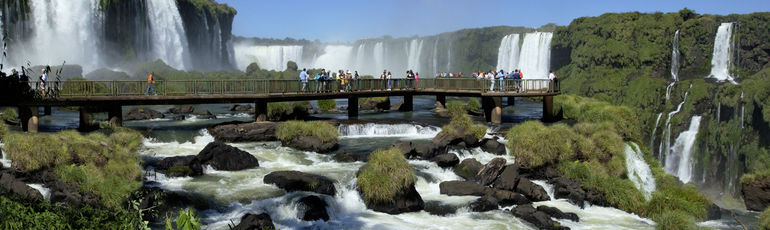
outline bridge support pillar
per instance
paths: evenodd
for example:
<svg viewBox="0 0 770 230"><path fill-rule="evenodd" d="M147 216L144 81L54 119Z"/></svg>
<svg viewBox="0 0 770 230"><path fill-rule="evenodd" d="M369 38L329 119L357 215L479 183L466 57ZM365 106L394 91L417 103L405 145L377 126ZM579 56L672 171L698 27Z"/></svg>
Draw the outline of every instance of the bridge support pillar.
<svg viewBox="0 0 770 230"><path fill-rule="evenodd" d="M484 111L484 115L487 122L491 122L499 125L502 121L501 117L502 113L502 97L482 97L482 106Z"/></svg>
<svg viewBox="0 0 770 230"><path fill-rule="evenodd" d="M545 122L551 122L555 121L555 115L553 111L553 96L544 96L543 99L543 115L542 120Z"/></svg>
<svg viewBox="0 0 770 230"><path fill-rule="evenodd" d="M349 96L348 99L348 105L347 109L348 115L348 119L350 119L354 120L358 118L359 106L358 101L359 103L359 97L355 96Z"/></svg>
<svg viewBox="0 0 770 230"><path fill-rule="evenodd" d="M399 107L399 111L406 112L414 111L413 110L413 95L409 94L408 95L404 95L403 104Z"/></svg>
<svg viewBox="0 0 770 230"><path fill-rule="evenodd" d="M92 129L93 128L93 124L91 122L91 117L89 108L82 106L79 109L79 123L78 130L83 131L88 131Z"/></svg>
<svg viewBox="0 0 770 230"><path fill-rule="evenodd" d="M265 100L257 100L255 103L255 121L267 121L267 113L268 115L267 106L267 101Z"/></svg>
<svg viewBox="0 0 770 230"><path fill-rule="evenodd" d="M38 129L38 114L39 112L38 107L18 107L19 121L22 127L22 131L26 131L32 133L37 133Z"/></svg>
<svg viewBox="0 0 770 230"><path fill-rule="evenodd" d="M52 107L50 106L45 106L44 109L44 115L51 115L52 113Z"/></svg>
<svg viewBox="0 0 770 230"><path fill-rule="evenodd" d="M515 97L510 96L508 97L507 98L507 105L510 106L514 106L515 104Z"/></svg>
<svg viewBox="0 0 770 230"><path fill-rule="evenodd" d="M109 123L110 124L114 126L122 126L122 118L123 120L122 113L122 106L118 105L114 105L107 108Z"/></svg>
<svg viewBox="0 0 770 230"><path fill-rule="evenodd" d="M437 95L436 97L436 101L440 103L443 107L446 107L446 95Z"/></svg>

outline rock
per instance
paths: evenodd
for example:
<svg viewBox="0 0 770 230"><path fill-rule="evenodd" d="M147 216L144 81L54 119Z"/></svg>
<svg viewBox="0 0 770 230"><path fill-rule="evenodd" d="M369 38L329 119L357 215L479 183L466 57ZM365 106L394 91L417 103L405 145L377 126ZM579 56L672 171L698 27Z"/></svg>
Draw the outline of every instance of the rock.
<svg viewBox="0 0 770 230"><path fill-rule="evenodd" d="M413 212L422 210L425 206L424 202L421 197L415 188L413 183L405 188L404 191L398 191L395 196L391 200L393 202L366 202L366 207L375 211L382 212L390 214L398 214L408 212Z"/></svg>
<svg viewBox="0 0 770 230"><path fill-rule="evenodd" d="M506 206L513 205L517 205L528 204L532 203L531 201L521 194L510 191L505 190L487 189L487 196L491 196L498 200L500 205Z"/></svg>
<svg viewBox="0 0 770 230"><path fill-rule="evenodd" d="M767 208L770 203L770 177L765 179L757 179L748 183L742 183L742 190L741 190L744 200L745 205L748 210L757 211L762 211Z"/></svg>
<svg viewBox="0 0 770 230"><path fill-rule="evenodd" d="M483 167L481 169L475 176L474 180L485 186L490 185L498 177L506 163L506 159L497 157L493 159Z"/></svg>
<svg viewBox="0 0 770 230"><path fill-rule="evenodd" d="M555 221L551 220L551 217L547 214L541 211L536 210L532 205L526 204L528 205L521 205L517 206L512 210L512 214L517 217L526 221L532 224L536 227L540 229L570 229L562 226L556 227L557 225Z"/></svg>
<svg viewBox="0 0 770 230"><path fill-rule="evenodd" d="M407 159L411 159L415 157L416 155L415 147L413 146L412 142L404 141L399 141L401 140L397 141L393 144L393 147L397 148L401 153L403 153L405 158Z"/></svg>
<svg viewBox="0 0 770 230"><path fill-rule="evenodd" d="M417 144L413 145L416 156L421 159L430 159L438 155L444 154L448 153L448 150L446 146L441 146L431 143L426 143L424 144Z"/></svg>
<svg viewBox="0 0 770 230"><path fill-rule="evenodd" d="M540 186L532 182L526 178L521 178L518 183L516 188L516 192L520 193L525 196L529 199L533 201L545 201L550 200L550 198L545 190Z"/></svg>
<svg viewBox="0 0 770 230"><path fill-rule="evenodd" d="M227 145L222 142L216 141L208 144L197 156L201 164L207 164L213 166L211 167L217 170L234 171L257 167L259 166L258 160L254 156L249 153L232 146Z"/></svg>
<svg viewBox="0 0 770 230"><path fill-rule="evenodd" d="M446 132L440 132L432 139L432 143L439 146L447 146L456 145L464 142L463 137L459 134L452 133Z"/></svg>
<svg viewBox="0 0 770 230"><path fill-rule="evenodd" d="M708 208L707 215L707 220L717 220L721 219L722 213L722 209L718 206L717 205L712 203L712 205Z"/></svg>
<svg viewBox="0 0 770 230"><path fill-rule="evenodd" d="M285 146L294 148L299 150L316 152L319 153L324 153L336 150L339 146L336 139L328 142L323 142L318 138L314 136L299 136L287 141L282 141L282 144Z"/></svg>
<svg viewBox="0 0 770 230"><path fill-rule="evenodd" d="M307 221L312 221L321 219L325 221L329 221L329 216L326 209L327 205L325 201L319 197L314 195L310 195L302 198L298 201L298 218Z"/></svg>
<svg viewBox="0 0 770 230"><path fill-rule="evenodd" d="M444 154L438 155L431 159L431 161L435 162L439 167L445 168L452 167L458 164L459 163L459 159L455 154L451 153L446 153Z"/></svg>
<svg viewBox="0 0 770 230"><path fill-rule="evenodd" d="M532 180L550 180L554 178L564 176L553 166L549 164L544 166L536 168L526 168L519 165L520 169L520 174L525 175L523 176Z"/></svg>
<svg viewBox="0 0 770 230"><path fill-rule="evenodd" d="M554 218L559 219L567 219L575 222L579 222L579 218L577 214L573 213L565 213L560 210L557 208L542 205L537 207L537 211L540 211L545 213Z"/></svg>
<svg viewBox="0 0 770 230"><path fill-rule="evenodd" d="M483 196L487 194L489 188L483 186L469 181L444 181L439 184L440 194L443 194L451 196L465 196L469 195L476 196Z"/></svg>
<svg viewBox="0 0 770 230"><path fill-rule="evenodd" d="M164 118L165 116L161 113L157 111L149 109L135 108L130 110L123 116L123 121L138 120L144 120L153 119Z"/></svg>
<svg viewBox="0 0 770 230"><path fill-rule="evenodd" d="M183 106L176 106L171 108L167 110L168 113L177 114L188 114L193 112L194 111L194 107L190 105L185 105Z"/></svg>
<svg viewBox="0 0 770 230"><path fill-rule="evenodd" d="M231 105L229 108L230 111L248 111L252 109L253 107L250 105L249 104L243 105L233 104L235 105Z"/></svg>
<svg viewBox="0 0 770 230"><path fill-rule="evenodd" d="M434 114L439 117L447 118L451 117L448 110L439 102L437 101L435 104L435 108L429 111L436 113Z"/></svg>
<svg viewBox="0 0 770 230"><path fill-rule="evenodd" d="M176 115L172 117L172 119L178 121L185 120L186 118L186 116L184 115Z"/></svg>
<svg viewBox="0 0 770 230"><path fill-rule="evenodd" d="M586 188L585 191L586 192L585 201L587 201L593 205L604 206L610 206L610 205L605 196L603 193L594 188Z"/></svg>
<svg viewBox="0 0 770 230"><path fill-rule="evenodd" d="M392 111L399 111L401 106L402 106L403 102L403 100L400 101L389 107L391 108L388 108Z"/></svg>
<svg viewBox="0 0 770 230"><path fill-rule="evenodd" d="M483 139L481 142L481 148L486 152L492 153L498 155L504 155L508 152L506 152L506 148L504 144L497 141L497 137L493 138L495 139Z"/></svg>
<svg viewBox="0 0 770 230"><path fill-rule="evenodd" d="M359 106L360 110L374 110L378 112L385 111L389 110L391 105L390 104L390 98L386 96L386 99L382 101L378 101L373 98L368 98L363 101L363 103L359 103Z"/></svg>
<svg viewBox="0 0 770 230"><path fill-rule="evenodd" d="M171 173L169 176L198 176L203 175L203 170L202 165L197 156L193 155L186 156L167 157L158 162L154 169L166 172L168 175L170 171ZM186 167L190 170L186 173L181 171Z"/></svg>
<svg viewBox="0 0 770 230"><path fill-rule="evenodd" d="M470 207L472 211L477 212L483 212L498 209L498 201L495 197L489 196L483 196L470 203Z"/></svg>
<svg viewBox="0 0 770 230"><path fill-rule="evenodd" d="M290 192L295 191L308 191L333 196L336 194L336 190L334 186L334 181L328 178L323 176L305 173L297 171L276 171L270 173L263 178L264 183L269 184L274 184L278 187Z"/></svg>
<svg viewBox="0 0 770 230"><path fill-rule="evenodd" d="M257 230L276 229L269 215L264 213L259 214L247 214L243 216L239 224L232 228L232 230Z"/></svg>
<svg viewBox="0 0 770 230"><path fill-rule="evenodd" d="M13 194L23 199L28 200L43 200L44 198L39 191L31 187L25 183L16 179L15 176L8 173L2 173L0 176L0 190L7 193Z"/></svg>
<svg viewBox="0 0 770 230"><path fill-rule="evenodd" d="M207 128L208 132L218 141L229 142L251 142L272 141L276 141L278 140L274 133L279 123L271 122L257 122L247 123L231 122L221 124Z"/></svg>
<svg viewBox="0 0 770 230"><path fill-rule="evenodd" d="M568 199L572 203L580 207L584 207L586 192L582 188L582 183L562 176L563 177L557 177L547 181L554 186L554 195L556 199L564 198Z"/></svg>
<svg viewBox="0 0 770 230"><path fill-rule="evenodd" d="M460 163L461 164L455 166L453 170L457 175L467 180L473 179L478 172L480 171L483 166L480 162L473 158L468 158L464 160Z"/></svg>
<svg viewBox="0 0 770 230"><path fill-rule="evenodd" d="M516 186L519 180L519 171L517 165L506 165L500 174L494 182L493 185L494 188L499 189L511 191L515 191Z"/></svg>
<svg viewBox="0 0 770 230"><path fill-rule="evenodd" d="M366 157L352 152L345 151L341 151L337 153L336 153L334 157L335 161L340 162L355 162L357 161L366 162Z"/></svg>
<svg viewBox="0 0 770 230"><path fill-rule="evenodd" d="M207 110L196 110L191 114L195 115L200 119L214 119L217 117L211 113Z"/></svg>

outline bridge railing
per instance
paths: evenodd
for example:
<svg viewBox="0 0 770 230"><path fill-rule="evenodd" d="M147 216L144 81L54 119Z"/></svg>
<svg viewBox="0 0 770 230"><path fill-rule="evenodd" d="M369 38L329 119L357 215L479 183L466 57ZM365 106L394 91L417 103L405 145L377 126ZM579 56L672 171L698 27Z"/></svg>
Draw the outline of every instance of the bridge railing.
<svg viewBox="0 0 770 230"><path fill-rule="evenodd" d="M438 79L415 79L364 79L344 81L337 80L327 81L308 80L303 91L303 84L298 80L184 80L157 81L152 86L158 95L178 96L189 95L215 95L238 94L273 94L358 91L417 90L459 90L463 91L500 92L498 91L525 93L532 92L559 92L559 87L549 80L532 79L528 80L520 80L506 79L502 81L498 80L463 78L456 78ZM146 94L148 85L147 81L119 80L74 80L59 82L59 96L137 96ZM40 82L29 82L34 89ZM48 88L55 87L50 81Z"/></svg>

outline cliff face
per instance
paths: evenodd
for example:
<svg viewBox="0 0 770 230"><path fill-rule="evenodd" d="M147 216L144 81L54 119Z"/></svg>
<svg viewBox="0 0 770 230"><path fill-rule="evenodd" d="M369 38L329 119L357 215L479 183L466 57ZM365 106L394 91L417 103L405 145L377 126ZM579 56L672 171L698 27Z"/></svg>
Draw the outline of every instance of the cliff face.
<svg viewBox="0 0 770 230"><path fill-rule="evenodd" d="M232 24L236 11L231 7L211 1L191 0L177 0L179 10L183 20L186 34L190 48L192 62L193 66L201 66L203 71L216 70L235 70L232 41Z"/></svg>

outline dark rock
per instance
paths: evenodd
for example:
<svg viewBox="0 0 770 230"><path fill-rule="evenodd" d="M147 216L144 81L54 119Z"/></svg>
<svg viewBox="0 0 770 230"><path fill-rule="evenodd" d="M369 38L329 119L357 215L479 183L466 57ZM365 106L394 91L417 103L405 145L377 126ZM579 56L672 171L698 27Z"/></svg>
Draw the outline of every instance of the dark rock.
<svg viewBox="0 0 770 230"><path fill-rule="evenodd" d="M44 198L39 191L31 187L25 183L16 179L15 176L8 173L2 173L0 176L0 190L7 193L13 194L23 199L28 200L43 200Z"/></svg>
<svg viewBox="0 0 770 230"><path fill-rule="evenodd" d="M234 171L257 167L259 166L258 160L254 156L249 153L232 146L227 145L222 142L216 141L208 144L197 156L201 164L206 164L210 165L217 170Z"/></svg>
<svg viewBox="0 0 770 230"><path fill-rule="evenodd" d="M487 189L487 196L491 196L495 198L499 201L499 205L507 206L510 205L517 205L528 204L532 203L531 201L521 194L510 191L505 190Z"/></svg>
<svg viewBox="0 0 770 230"><path fill-rule="evenodd" d="M397 148L401 153L403 153L405 158L407 159L411 159L415 157L416 155L415 146L411 143L413 142L403 141L396 141L393 145L393 147Z"/></svg>
<svg viewBox="0 0 770 230"><path fill-rule="evenodd" d="M188 114L193 112L194 111L194 107L189 105L186 105L182 106L176 106L169 109L168 110L167 112L169 113L176 114Z"/></svg>
<svg viewBox="0 0 770 230"><path fill-rule="evenodd" d="M391 202L380 201L366 202L366 207L375 211L382 212L390 214L398 214L408 212L413 212L423 210L425 205L420 195L416 190L413 183L406 187L405 191L400 191L396 193Z"/></svg>
<svg viewBox="0 0 770 230"><path fill-rule="evenodd" d="M470 158L463 160L460 164L454 167L453 171L459 176L467 180L473 179L476 175L481 169L484 166L474 158Z"/></svg>
<svg viewBox="0 0 770 230"><path fill-rule="evenodd" d="M243 216L239 224L232 228L232 230L259 230L276 229L269 215L265 213L259 214L247 214Z"/></svg>
<svg viewBox="0 0 770 230"><path fill-rule="evenodd" d="M321 219L325 221L329 221L329 216L326 209L327 205L325 201L319 197L314 195L310 195L302 198L298 201L298 218L307 221L312 221Z"/></svg>
<svg viewBox="0 0 770 230"><path fill-rule="evenodd" d="M168 175L171 176L198 176L203 175L203 170L202 165L199 159L194 155L189 155L187 156L181 156L169 157L165 158L160 161L155 165L155 169L161 171L167 172L173 168L180 169L179 167L188 167L190 170L188 175Z"/></svg>
<svg viewBox="0 0 770 230"><path fill-rule="evenodd" d="M745 205L748 210L757 211L762 211L767 208L770 203L770 178L765 179L757 179L748 183L742 183L742 190L741 190L744 200Z"/></svg>
<svg viewBox="0 0 770 230"><path fill-rule="evenodd" d="M392 111L396 111L400 110L401 106L403 105L403 101L404 100L400 101L389 107L391 108L388 108Z"/></svg>
<svg viewBox="0 0 770 230"><path fill-rule="evenodd" d="M489 185L496 180L506 163L506 159L497 157L493 159L483 167L481 169L475 176L474 180L485 186Z"/></svg>
<svg viewBox="0 0 770 230"><path fill-rule="evenodd" d="M218 141L231 142L249 142L272 141L277 141L275 134L276 127L278 126L278 123L272 122L262 122L244 123L233 122L229 123L226 123L207 128L209 133Z"/></svg>
<svg viewBox="0 0 770 230"><path fill-rule="evenodd" d="M586 192L582 188L582 183L562 176L563 177L557 177L550 180L549 179L549 183L553 185L554 189L554 195L556 199L564 198L568 199L572 203L580 207L584 207Z"/></svg>
<svg viewBox="0 0 770 230"><path fill-rule="evenodd" d="M605 195L601 192L594 188L586 188L585 191L586 193L585 200L594 205L603 206L610 206L609 202L607 200Z"/></svg>
<svg viewBox="0 0 770 230"><path fill-rule="evenodd" d="M186 116L184 115L176 115L172 117L172 119L178 121L185 120L186 118Z"/></svg>
<svg viewBox="0 0 770 230"><path fill-rule="evenodd" d="M413 145L416 156L421 159L430 159L438 155L444 154L448 153L448 150L446 146L440 146L433 143L427 143L425 144L417 144Z"/></svg>
<svg viewBox="0 0 770 230"><path fill-rule="evenodd" d="M435 108L430 110L430 111L435 113L438 117L448 118L451 117L448 110L439 102L437 101L435 104Z"/></svg>
<svg viewBox="0 0 770 230"><path fill-rule="evenodd" d="M386 97L386 100L378 102L378 101L371 99L368 98L363 101L363 103L359 103L359 106L360 110L374 110L378 112L385 111L389 110L391 105L390 104L390 99Z"/></svg>
<svg viewBox="0 0 770 230"><path fill-rule="evenodd" d="M537 211L540 211L545 213L554 218L559 219L567 219L575 222L579 222L579 218L577 214L573 213L567 213L563 212L557 208L542 205L537 207Z"/></svg>
<svg viewBox="0 0 770 230"><path fill-rule="evenodd" d="M269 184L274 184L278 187L290 192L295 191L308 191L333 196L336 194L336 190L334 186L334 181L328 178L323 176L305 173L297 171L276 171L270 173L263 178L264 183Z"/></svg>
<svg viewBox="0 0 770 230"><path fill-rule="evenodd" d="M481 142L481 148L486 152L492 153L498 155L504 155L508 152L506 152L506 148L504 144L497 141L497 137L494 138L496 139L483 139Z"/></svg>
<svg viewBox="0 0 770 230"><path fill-rule="evenodd" d="M136 120L144 120L153 119L164 118L165 116L161 113L157 111L149 109L134 108L134 109L129 110L123 117L124 122L125 121Z"/></svg>
<svg viewBox="0 0 770 230"><path fill-rule="evenodd" d="M526 168L520 167L520 173L531 180L549 180L554 178L564 176L556 168L549 164L545 166L534 168Z"/></svg>
<svg viewBox="0 0 770 230"><path fill-rule="evenodd" d="M320 153L325 153L336 150L339 146L336 139L328 142L324 142L320 139L314 136L299 136L287 141L282 141L282 145L304 151L310 151Z"/></svg>
<svg viewBox="0 0 770 230"><path fill-rule="evenodd" d="M248 104L244 105L240 105L236 104L235 105L231 105L229 108L230 111L248 111L252 109L253 108L252 106Z"/></svg>
<svg viewBox="0 0 770 230"><path fill-rule="evenodd" d="M193 113L194 116L195 114L198 118L203 119L214 119L217 117L207 110L195 110Z"/></svg>
<svg viewBox="0 0 770 230"><path fill-rule="evenodd" d="M438 166L443 168L452 167L458 164L459 163L459 159L455 154L451 153L444 153L446 154L438 155L431 159L431 161L435 162Z"/></svg>
<svg viewBox="0 0 770 230"><path fill-rule="evenodd" d="M477 199L470 203L470 207L472 211L477 212L483 212L498 209L498 201L495 197L489 196L484 196Z"/></svg>
<svg viewBox="0 0 770 230"><path fill-rule="evenodd" d="M443 194L451 196L464 196L468 195L479 196L483 196L487 194L489 188L469 181L444 181L439 184L440 194Z"/></svg>
<svg viewBox="0 0 770 230"><path fill-rule="evenodd" d="M556 222L552 220L550 216L542 211L537 211L532 205L526 204L528 205L521 205L517 206L512 210L512 214L517 217L526 221L532 224L536 227L540 229L570 229L565 227L557 226Z"/></svg>
<svg viewBox="0 0 770 230"><path fill-rule="evenodd" d="M340 162L354 162L359 161L364 162L367 160L366 157L352 152L345 151L341 151L337 153L336 153L334 157L335 161Z"/></svg>
<svg viewBox="0 0 770 230"><path fill-rule="evenodd" d="M534 183L526 178L521 178L518 183L516 188L516 192L520 193L525 196L529 199L533 201L545 201L550 200L550 198L545 190L540 186Z"/></svg>
<svg viewBox="0 0 770 230"><path fill-rule="evenodd" d="M443 132L439 132L432 140L432 143L439 146L448 146L457 145L461 143L464 143L463 134L458 131L457 133L453 133L442 131Z"/></svg>
<svg viewBox="0 0 770 230"><path fill-rule="evenodd" d="M519 180L519 171L517 165L508 165L503 168L503 170L498 177L494 182L493 187L497 189L507 190L511 191L515 191L516 186Z"/></svg>
<svg viewBox="0 0 770 230"><path fill-rule="evenodd" d="M707 220L717 220L721 219L722 213L722 209L718 206L716 204L712 204L708 209L707 216Z"/></svg>

